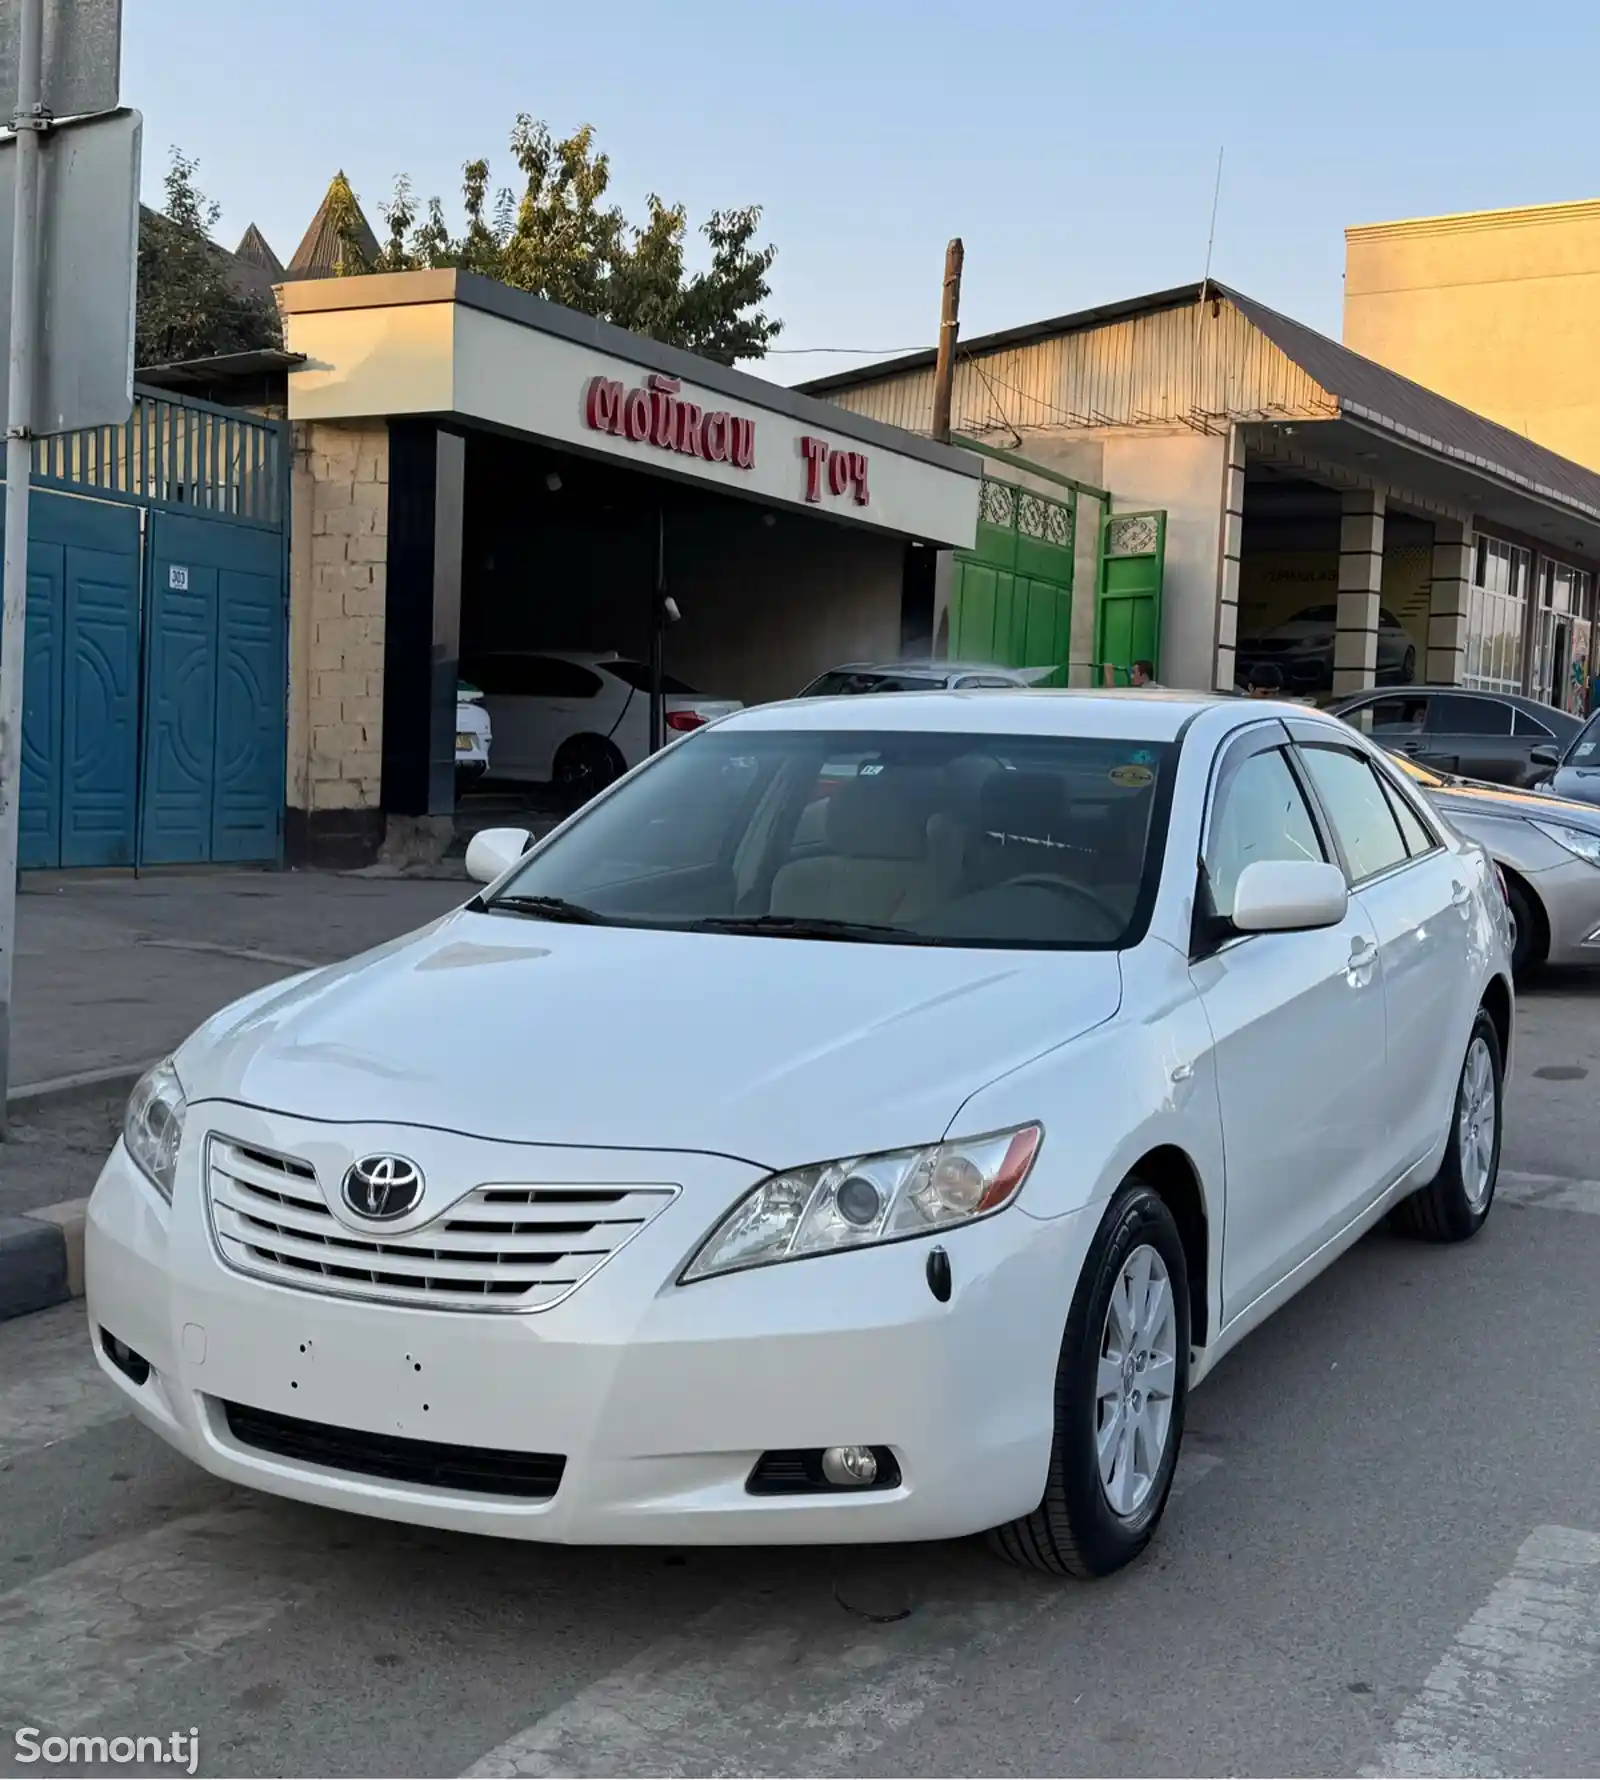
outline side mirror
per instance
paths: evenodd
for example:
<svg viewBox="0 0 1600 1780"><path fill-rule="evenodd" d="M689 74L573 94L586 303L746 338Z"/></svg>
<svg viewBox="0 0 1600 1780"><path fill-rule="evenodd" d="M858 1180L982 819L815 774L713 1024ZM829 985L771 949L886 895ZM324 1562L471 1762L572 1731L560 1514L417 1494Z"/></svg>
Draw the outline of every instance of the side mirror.
<svg viewBox="0 0 1600 1780"><path fill-rule="evenodd" d="M466 854L466 867L469 877L482 884L493 883L521 858L532 840L530 831L520 828L495 828L480 831L470 840Z"/></svg>
<svg viewBox="0 0 1600 1780"><path fill-rule="evenodd" d="M1336 926L1345 918L1348 906L1348 889L1342 869L1329 863L1308 861L1258 861L1245 867L1237 882L1231 923L1238 932L1301 931Z"/></svg>
<svg viewBox="0 0 1600 1780"><path fill-rule="evenodd" d="M1531 747L1528 758L1532 766L1554 770L1560 763L1560 752L1555 746L1544 744Z"/></svg>

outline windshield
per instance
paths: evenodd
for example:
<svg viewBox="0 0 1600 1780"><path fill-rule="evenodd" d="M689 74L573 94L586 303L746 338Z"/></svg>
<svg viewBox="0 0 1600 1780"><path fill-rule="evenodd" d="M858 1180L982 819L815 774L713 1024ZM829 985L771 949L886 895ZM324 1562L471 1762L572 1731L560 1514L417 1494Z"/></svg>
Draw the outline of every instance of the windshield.
<svg viewBox="0 0 1600 1780"><path fill-rule="evenodd" d="M944 678L923 674L839 669L825 674L806 688L802 696L814 697L941 689L944 684Z"/></svg>
<svg viewBox="0 0 1600 1780"><path fill-rule="evenodd" d="M1578 766L1600 768L1600 711L1596 711L1577 734L1562 761L1563 766Z"/></svg>
<svg viewBox="0 0 1600 1780"><path fill-rule="evenodd" d="M1143 936L1159 873L1175 745L1102 739L860 730L709 730L674 747L543 845L481 906L509 914L671 929L775 933L797 938L1002 948L1122 948Z"/></svg>

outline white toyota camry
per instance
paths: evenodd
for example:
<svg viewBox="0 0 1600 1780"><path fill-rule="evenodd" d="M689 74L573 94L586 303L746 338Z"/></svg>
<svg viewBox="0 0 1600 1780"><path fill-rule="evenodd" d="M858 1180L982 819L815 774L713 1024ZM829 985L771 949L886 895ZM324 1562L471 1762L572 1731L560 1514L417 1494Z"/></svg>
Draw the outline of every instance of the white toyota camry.
<svg viewBox="0 0 1600 1780"><path fill-rule="evenodd" d="M216 1016L139 1086L90 1206L86 1259L91 1336L108 1376L155 1432L211 1472L242 1485L377 1516L540 1541L691 1544L932 1539L990 1529L1004 1554L1046 1570L1102 1575L1142 1549L1166 1505L1191 1390L1229 1349L1390 1210L1417 1237L1460 1241L1483 1225L1495 1191L1513 1018L1507 911L1494 870L1350 727L1298 707L1166 695L960 691L799 702L746 711L674 743L528 852L520 830L478 836L471 864L488 889L412 937L253 995Z"/></svg>

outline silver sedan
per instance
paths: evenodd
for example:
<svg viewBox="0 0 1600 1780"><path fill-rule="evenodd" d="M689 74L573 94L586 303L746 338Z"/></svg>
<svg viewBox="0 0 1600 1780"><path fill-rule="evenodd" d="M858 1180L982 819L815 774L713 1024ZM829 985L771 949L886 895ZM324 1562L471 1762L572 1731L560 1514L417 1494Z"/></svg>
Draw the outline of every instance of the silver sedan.
<svg viewBox="0 0 1600 1780"><path fill-rule="evenodd" d="M1459 832L1480 843L1500 867L1517 932L1513 964L1519 974L1542 963L1600 965L1600 808L1540 791L1522 791L1434 773L1399 755L1395 763L1423 788L1432 803Z"/></svg>

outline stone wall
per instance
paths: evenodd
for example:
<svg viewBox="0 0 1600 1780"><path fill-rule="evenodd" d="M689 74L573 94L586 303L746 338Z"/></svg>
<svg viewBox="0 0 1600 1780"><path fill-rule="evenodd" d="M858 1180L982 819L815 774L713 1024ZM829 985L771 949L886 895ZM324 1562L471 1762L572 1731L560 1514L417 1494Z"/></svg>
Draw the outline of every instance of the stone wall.
<svg viewBox="0 0 1600 1780"><path fill-rule="evenodd" d="M388 542L388 430L384 421L295 423L293 445L287 849L292 862L365 863L381 841L381 802L384 629Z"/></svg>

